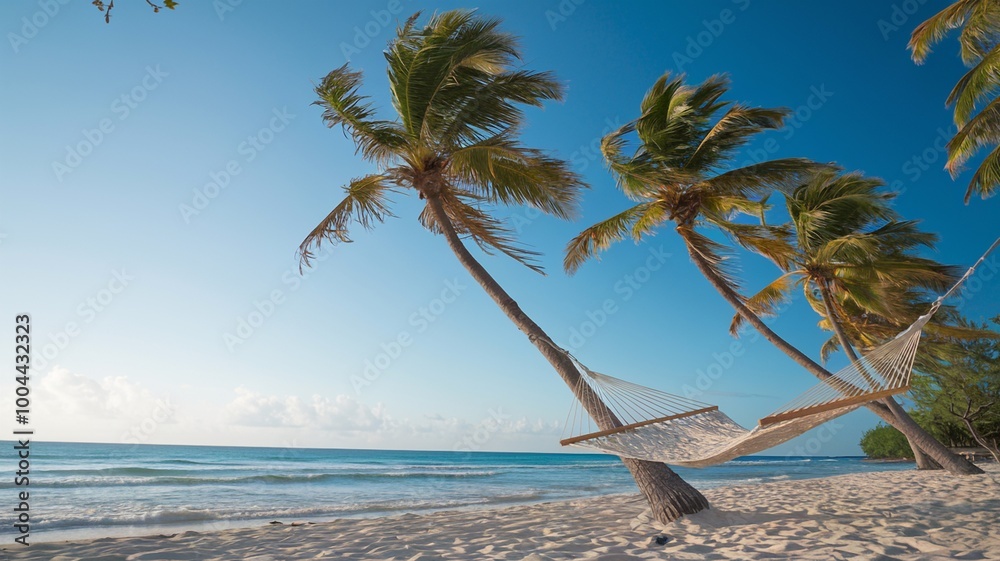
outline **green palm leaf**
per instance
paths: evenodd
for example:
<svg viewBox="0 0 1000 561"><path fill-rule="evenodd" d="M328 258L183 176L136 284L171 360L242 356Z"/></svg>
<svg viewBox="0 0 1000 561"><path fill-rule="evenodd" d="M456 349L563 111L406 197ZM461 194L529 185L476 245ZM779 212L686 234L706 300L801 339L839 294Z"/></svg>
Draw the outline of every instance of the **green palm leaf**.
<svg viewBox="0 0 1000 561"><path fill-rule="evenodd" d="M985 145L1000 143L1000 98L996 98L956 133L947 146L949 154L947 169L955 176L961 171L963 164Z"/></svg>
<svg viewBox="0 0 1000 561"><path fill-rule="evenodd" d="M803 271L789 271L773 281L756 293L745 300L746 306L758 316L767 317L776 315L779 308L791 300L791 292L798 281L798 277L803 276ZM739 314L734 314L729 330L731 335L737 336L745 324L745 319Z"/></svg>
<svg viewBox="0 0 1000 561"><path fill-rule="evenodd" d="M630 237L637 241L641 238L641 234L652 229L655 218L643 219L645 215L657 216L662 212L657 210L657 202L646 202L634 206L622 212L596 224L584 230L569 242L565 251L564 264L566 271L572 274L585 262L609 247L614 243ZM637 231L634 226L642 221L646 225Z"/></svg>
<svg viewBox="0 0 1000 561"><path fill-rule="evenodd" d="M959 0L924 22L914 30L910 42L914 60L921 63L930 51L930 46L944 37L950 30L960 28L959 39L961 57L964 63L971 68L958 82L948 96L947 104L955 106L954 119L960 130L948 144L948 161L946 167L954 179L960 174L965 163L985 146L992 146L991 151L984 159L970 182L965 195L965 203L969 202L973 193L985 198L992 195L1000 184L1000 156L995 151L1000 142L1000 101L995 97L1000 79L1000 4L992 0ZM990 97L994 98L973 117L977 107Z"/></svg>
<svg viewBox="0 0 1000 561"><path fill-rule="evenodd" d="M738 292L740 288L740 283L737 276L737 269L732 259L732 250L724 245L714 241L691 228L686 226L677 226L677 231L685 241L689 251L701 258L712 274L723 280L727 287Z"/></svg>
<svg viewBox="0 0 1000 561"><path fill-rule="evenodd" d="M757 196L764 196L773 191L787 192L809 180L813 176L824 171L838 169L832 164L821 164L802 158L783 158L745 166L723 173L705 180L709 187L714 193L728 193L744 197Z"/></svg>
<svg viewBox="0 0 1000 561"><path fill-rule="evenodd" d="M362 72L351 72L345 65L327 74L316 88L316 92L320 99L313 104L324 107L323 119L329 127L340 126L353 138L358 150L364 158L386 164L407 145L406 133L394 122L373 119L374 112L366 97L359 95L357 91L362 82Z"/></svg>
<svg viewBox="0 0 1000 561"><path fill-rule="evenodd" d="M980 102L995 94L1000 77L1000 48L995 47L958 81L946 100L947 105L954 105L955 124L960 127L967 123Z"/></svg>
<svg viewBox="0 0 1000 561"><path fill-rule="evenodd" d="M473 143L504 132L511 133L524 120L524 114L518 104L541 107L545 100L562 100L564 90L551 73L521 70L507 71L489 75L469 70L460 70L453 78L454 82L443 95L438 95L424 119L423 134L430 137L428 141L443 147L461 146L468 143Z"/></svg>
<svg viewBox="0 0 1000 561"><path fill-rule="evenodd" d="M691 155L687 159L685 167L697 169L713 168L732 158L737 150L761 131L780 129L786 116L791 113L791 109L783 108L776 109L752 108L741 105L733 105L727 111L703 136Z"/></svg>
<svg viewBox="0 0 1000 561"><path fill-rule="evenodd" d="M465 184L471 192L482 195L490 201L510 205L528 205L562 218L572 217L577 209L582 179L562 160L552 158L537 150L528 149L520 145L507 134L500 134L455 151L450 155L450 173Z"/></svg>
<svg viewBox="0 0 1000 561"><path fill-rule="evenodd" d="M952 30L965 26L960 40L962 47L961 52L963 60L968 63L981 56L981 45L988 28L988 23L992 16L991 0L959 0L920 24L913 30L908 46L914 59L918 64L922 63L931 52L931 46L941 40Z"/></svg>
<svg viewBox="0 0 1000 561"><path fill-rule="evenodd" d="M956 269L917 255L915 251L933 248L938 236L920 230L917 222L901 220L891 206L895 194L885 190L883 182L857 173L838 174L822 173L785 196L795 233L796 247L790 258L793 267L802 273L802 285L806 300L820 318L819 324L822 329L834 330L834 321L847 335L850 343L860 349L871 348L894 336L926 311L928 295L944 290L956 280ZM824 359L841 347L841 342L835 337L821 348ZM948 315L940 313L933 319L944 324ZM820 287L828 287L829 293L820 292Z"/></svg>
<svg viewBox="0 0 1000 561"><path fill-rule="evenodd" d="M387 218L394 216L389 207L389 195L394 192L387 176L382 174L374 174L351 180L345 188L347 195L306 237L299 247L299 257L304 265L309 265L314 255L314 251L319 249L323 242L336 243L348 243L352 241L348 235L349 225L354 222L366 229L370 229Z"/></svg>
<svg viewBox="0 0 1000 561"><path fill-rule="evenodd" d="M470 238L488 255L492 254L492 250L497 250L521 263L536 272L544 274L544 269L536 262L540 253L521 247L517 242L513 232L498 219L492 216L482 208L485 200L474 195L457 193L453 190L442 191L441 200L447 215L459 235ZM442 233L442 228L427 206L419 216L421 224L437 235Z"/></svg>

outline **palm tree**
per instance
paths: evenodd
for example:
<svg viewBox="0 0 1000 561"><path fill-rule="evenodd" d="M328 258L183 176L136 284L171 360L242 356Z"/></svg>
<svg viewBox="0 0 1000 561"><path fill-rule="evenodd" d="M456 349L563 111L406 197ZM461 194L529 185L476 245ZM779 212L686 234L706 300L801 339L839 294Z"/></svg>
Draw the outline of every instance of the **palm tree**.
<svg viewBox="0 0 1000 561"><path fill-rule="evenodd" d="M909 44L913 60L920 65L931 52L931 46L944 38L951 29L961 28L959 39L961 59L970 69L953 88L946 101L947 105L954 105L954 121L959 131L948 144L948 161L946 167L953 178L960 174L965 163L986 145L993 147L974 174L964 196L967 204L974 193L985 198L992 195L1000 184L1000 150L997 146L997 138L1000 133L1000 99L995 94L1000 77L1000 5L991 0L959 0L922 23L912 32ZM974 117L977 107L990 100Z"/></svg>
<svg viewBox="0 0 1000 561"><path fill-rule="evenodd" d="M456 10L431 16L423 28L416 27L416 14L401 26L386 52L392 103L397 115L394 120L379 120L367 98L359 94L362 76L344 66L328 74L316 89L328 126L340 126L352 137L363 158L377 165L377 172L349 181L346 198L304 239L299 252L305 266L321 243L349 242L348 227L352 222L369 229L391 216L392 197L414 191L425 204L418 220L434 234L441 234L462 265L551 364L604 431L623 425L611 411L589 396L589 385L578 383L581 375L575 364L521 308L474 257L463 240L471 240L486 252L498 251L539 272L534 253L519 246L510 230L487 210L490 205L528 205L563 219L575 215L583 182L563 161L521 144L516 137L525 120L521 105L541 106L544 101L562 99L563 88L550 73L522 70L517 39L499 29L500 20L476 16L472 11ZM706 499L664 464L623 458L658 520L666 522L709 507Z"/></svg>
<svg viewBox="0 0 1000 561"><path fill-rule="evenodd" d="M914 290L944 291L956 280L953 269L911 254L918 246L933 247L937 236L919 231L916 221L902 221L890 205L896 194L880 190L884 182L855 173L840 175L828 172L819 174L786 196L786 204L795 233L795 247L781 276L746 301L747 306L758 315L774 315L777 305L790 299L793 289L802 288L807 301L822 318L821 326L834 332L834 338L823 347L824 360L839 346L855 364L860 361L854 348L859 344L869 348L890 338L914 320L912 294ZM908 439L919 469L938 468L924 454L914 440ZM858 325L856 317L870 324L869 318L880 318L878 325L896 329L891 335L881 329L871 335ZM908 415L893 397L881 400L898 419ZM736 334L744 321L738 314L731 325L731 332ZM855 339L847 333L846 324L851 324Z"/></svg>
<svg viewBox="0 0 1000 561"><path fill-rule="evenodd" d="M819 379L827 380L832 374L772 331L745 303L729 261L730 248L698 231L706 225L714 226L738 245L767 257L785 271L791 267L790 256L794 254L789 227L737 221L740 214L764 218L768 197L774 190L791 191L819 173L829 171L835 167L797 158L778 159L726 170L739 148L759 132L780 128L789 110L752 108L718 100L727 91L728 81L715 75L696 87L685 85L682 78L667 75L660 78L642 100L640 117L603 138L602 152L622 191L638 204L583 231L568 244L564 265L571 274L588 259L627 236L639 240L667 222L673 223L696 267L741 316L773 344ZM885 404L871 403L866 406L909 437L945 468L958 473L979 473L978 468L951 453L907 417L899 420ZM630 157L624 153L631 133L638 137L638 146Z"/></svg>

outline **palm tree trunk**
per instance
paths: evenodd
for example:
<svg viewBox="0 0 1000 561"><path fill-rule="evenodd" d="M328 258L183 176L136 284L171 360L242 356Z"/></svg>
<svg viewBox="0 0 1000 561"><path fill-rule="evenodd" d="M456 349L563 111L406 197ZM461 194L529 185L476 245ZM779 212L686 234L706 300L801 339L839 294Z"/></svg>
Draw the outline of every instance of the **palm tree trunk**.
<svg viewBox="0 0 1000 561"><path fill-rule="evenodd" d="M465 268L500 308L528 338L555 369L602 431L612 429L624 424L599 399L595 399L589 385L582 383L580 373L573 361L556 346L545 332L521 310L519 306L474 257L463 244L437 196L431 194L427 199L427 203L451 249ZM666 464L628 458L621 458L649 503L654 517L659 521L665 523L675 520L686 514L692 514L708 508L710 504L703 495L669 468Z"/></svg>
<svg viewBox="0 0 1000 561"><path fill-rule="evenodd" d="M943 468L922 450L907 438L908 443L914 455L915 463L918 470L939 470Z"/></svg>
<svg viewBox="0 0 1000 561"><path fill-rule="evenodd" d="M754 313L745 305L741 297L721 278L712 271L701 254L690 243L682 228L677 228L678 232L685 241L690 255L697 268L746 321L752 325L770 342L808 371L821 380L826 380L832 377L831 373L776 334ZM945 469L954 474L982 474L982 470L973 464L953 453L930 435L909 418L897 418L885 404L869 402L866 406L889 424L913 440L939 464Z"/></svg>
<svg viewBox="0 0 1000 561"><path fill-rule="evenodd" d="M865 378L872 384L873 380L862 370L863 366L858 355L850 342L836 313L833 303L833 297L828 283L820 280L818 284L828 318L841 346L853 364L857 366ZM941 469L941 466L928 457L920 447L910 437L906 436L909 445L913 453L917 468L921 470L932 470ZM899 403L891 396L879 401L887 406L894 416L898 419L909 416Z"/></svg>

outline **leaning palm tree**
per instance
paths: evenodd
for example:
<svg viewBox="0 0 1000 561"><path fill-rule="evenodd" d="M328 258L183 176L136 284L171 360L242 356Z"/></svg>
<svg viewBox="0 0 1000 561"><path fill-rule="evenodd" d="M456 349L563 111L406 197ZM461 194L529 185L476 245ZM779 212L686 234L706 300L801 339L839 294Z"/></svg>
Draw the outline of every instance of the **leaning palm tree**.
<svg viewBox="0 0 1000 561"><path fill-rule="evenodd" d="M486 252L498 251L539 272L534 253L519 246L508 228L488 211L494 205L528 205L563 219L574 215L583 183L565 162L521 144L516 136L525 121L521 105L541 106L544 101L562 99L563 89L550 73L519 69L520 56L516 38L500 30L500 20L480 17L470 11L456 10L432 16L422 28L416 25L417 14L402 25L385 53L395 119L379 120L366 97L359 94L362 75L343 66L327 75L316 89L328 126L340 126L351 136L363 158L377 165L377 172L349 181L344 199L302 242L299 253L305 266L322 243L349 242L348 227L352 222L369 229L391 216L392 198L411 191L425 202L418 221L432 233L442 235L462 265L551 364L604 431L624 424L590 395L589 385L580 383L579 368L519 306L465 247L469 239ZM658 520L665 522L709 507L705 497L663 464L623 458Z"/></svg>
<svg viewBox="0 0 1000 561"><path fill-rule="evenodd" d="M882 190L883 181L854 173L841 175L822 172L786 196L786 205L795 234L794 252L788 256L782 275L747 300L745 305L758 315L774 315L779 305L789 300L794 290L802 289L806 300L821 317L821 327L834 331L835 337L822 348L824 360L838 347L856 364L861 360L854 348L860 345L869 348L888 340L883 325L900 331L914 319L912 293L921 290L941 292L957 280L953 269L913 254L917 247L933 247L937 236L919 230L915 222L901 220L890 204L896 194ZM926 456L914 440L908 439L919 469L938 468ZM880 400L898 418L909 416L892 396ZM858 317L871 324L870 318L879 318L878 329L869 334L852 321ZM736 334L745 321L738 314L731 325L731 332ZM855 337L848 335L848 324Z"/></svg>
<svg viewBox="0 0 1000 561"><path fill-rule="evenodd" d="M952 29L961 28L959 39L961 59L970 69L953 88L946 101L947 105L954 105L954 121L959 131L948 144L948 161L946 167L954 178L961 173L966 162L985 146L992 146L991 151L983 160L971 179L965 195L966 204L974 193L984 198L993 194L1000 185L1000 150L997 140L1000 129L1000 99L995 94L1000 82L1000 4L992 0L960 0L941 11L919 25L912 33L909 44L913 60L919 64L925 61L931 50L931 46L944 38ZM977 115L973 113L986 102Z"/></svg>
<svg viewBox="0 0 1000 561"><path fill-rule="evenodd" d="M793 249L789 227L739 221L739 215L764 217L768 197L776 190L789 192L816 175L834 167L796 158L779 159L728 169L738 149L762 131L780 128L789 110L755 108L720 101L729 83L722 77L712 77L696 87L685 85L682 78L667 75L660 78L642 100L640 117L603 138L602 152L622 191L638 204L583 231L568 244L564 265L569 272L614 243L629 237L638 240L654 233L661 225L672 222L696 267L741 316L773 344L815 376L825 381L833 374L776 334L747 306L730 263L730 248L700 231L706 226L714 227L740 246L766 257L784 269L790 268ZM866 406L912 439L943 467L957 473L980 473L979 469L948 450L907 417L898 419L883 403L871 403ZM632 132L639 142L632 155L625 154Z"/></svg>

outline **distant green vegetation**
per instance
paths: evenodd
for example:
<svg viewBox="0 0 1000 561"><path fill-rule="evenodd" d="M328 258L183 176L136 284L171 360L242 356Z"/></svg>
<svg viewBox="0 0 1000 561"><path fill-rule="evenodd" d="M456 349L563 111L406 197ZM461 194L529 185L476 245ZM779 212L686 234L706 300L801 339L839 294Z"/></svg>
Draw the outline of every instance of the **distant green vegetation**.
<svg viewBox="0 0 1000 561"><path fill-rule="evenodd" d="M873 459L914 459L914 454L904 435L896 429L880 422L877 426L865 432L862 437L860 445L866 456Z"/></svg>

